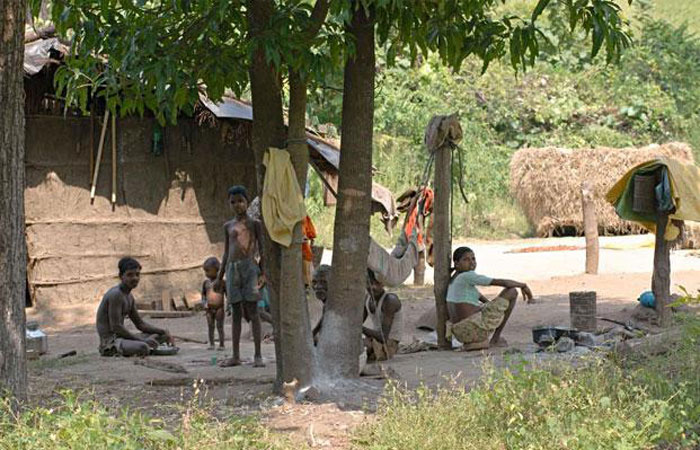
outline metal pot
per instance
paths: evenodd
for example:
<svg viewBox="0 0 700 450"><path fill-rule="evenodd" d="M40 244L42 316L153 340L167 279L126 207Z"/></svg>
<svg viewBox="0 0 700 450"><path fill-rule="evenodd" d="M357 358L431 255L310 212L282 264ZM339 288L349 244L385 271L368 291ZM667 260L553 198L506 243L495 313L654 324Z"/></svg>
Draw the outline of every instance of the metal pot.
<svg viewBox="0 0 700 450"><path fill-rule="evenodd" d="M562 337L568 337L575 340L578 332L577 330L572 328L559 326L543 326L532 328L533 342L543 347L549 346Z"/></svg>

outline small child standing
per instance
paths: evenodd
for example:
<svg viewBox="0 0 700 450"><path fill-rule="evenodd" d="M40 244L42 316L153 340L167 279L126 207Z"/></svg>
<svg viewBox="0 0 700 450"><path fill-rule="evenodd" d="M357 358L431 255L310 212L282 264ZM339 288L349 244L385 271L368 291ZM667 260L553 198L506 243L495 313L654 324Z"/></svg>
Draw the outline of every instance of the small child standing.
<svg viewBox="0 0 700 450"><path fill-rule="evenodd" d="M221 352L224 348L224 322L225 314L223 289L214 289L214 285L221 265L219 261L216 257L209 257L203 264L203 268L206 278L202 285L202 304L204 305L207 319L208 328L209 350L214 350L215 346L214 333L215 322L218 331L219 341L219 349Z"/></svg>

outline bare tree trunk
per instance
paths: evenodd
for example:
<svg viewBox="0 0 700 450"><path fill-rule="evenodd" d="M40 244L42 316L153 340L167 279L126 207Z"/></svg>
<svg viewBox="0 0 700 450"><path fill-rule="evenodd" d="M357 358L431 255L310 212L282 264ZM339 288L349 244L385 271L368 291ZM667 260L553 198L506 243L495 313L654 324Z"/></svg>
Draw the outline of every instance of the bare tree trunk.
<svg viewBox="0 0 700 450"><path fill-rule="evenodd" d="M652 289L655 299L655 309L658 314L660 326L665 327L670 326L670 308L667 307L670 299L670 244L664 239L668 217L666 212L657 211L654 264L652 283Z"/></svg>
<svg viewBox="0 0 700 450"><path fill-rule="evenodd" d="M585 273L590 274L597 274L599 263L599 251L598 224L594 201L594 189L592 183L588 181L584 181L581 187L584 230L586 245L586 252Z"/></svg>
<svg viewBox="0 0 700 450"><path fill-rule="evenodd" d="M26 400L27 382L25 348L26 249L24 215L24 186L25 182L24 149L25 124L24 120L23 65L24 48L23 41L26 6L24 0L0 0L0 204L0 395L7 391L14 399L13 403Z"/></svg>
<svg viewBox="0 0 700 450"><path fill-rule="evenodd" d="M435 161L435 189L433 243L434 253L434 290L436 306L438 344L440 348L451 348L451 344L446 338L446 321L448 317L446 299L450 275L452 240L450 222L451 186L451 150L449 145L445 145L436 150Z"/></svg>
<svg viewBox="0 0 700 450"><path fill-rule="evenodd" d="M301 248L302 236L301 221L294 226L292 245L288 248L281 248L281 272L280 297L283 301L279 302L280 328L279 336L284 344L284 351L282 355L284 372L283 381L288 382L296 378L302 387L307 385L313 378L314 351L308 307L302 273L302 255ZM308 165L308 148L306 142L305 120L306 104L306 83L295 73L290 73L290 97L288 149L300 186L305 186Z"/></svg>
<svg viewBox="0 0 700 450"><path fill-rule="evenodd" d="M279 75L275 69L266 62L263 48L259 46L253 50L249 71L251 83L251 92L254 109L254 117L252 131L252 144L257 171L257 195L262 195L264 175L263 156L268 147L284 148L286 136L282 107L281 86ZM277 371L276 390L281 390L284 371L282 354L284 342L279 337L280 321L279 305L280 279L280 248L268 237L265 243L264 253L273 322ZM248 0L249 40L253 41L265 32L275 6L273 0Z"/></svg>
<svg viewBox="0 0 700 450"><path fill-rule="evenodd" d="M374 17L372 12L367 17L364 7L355 8L351 22L345 30L348 35L354 37L355 53L346 62L344 74L344 89L342 115L342 134L337 207L336 209L332 266L333 274L330 281L329 293L319 347L320 364L326 375L333 377L358 377L361 342L362 311L367 279L367 259L369 247L369 230L371 211L372 153L375 63Z"/></svg>

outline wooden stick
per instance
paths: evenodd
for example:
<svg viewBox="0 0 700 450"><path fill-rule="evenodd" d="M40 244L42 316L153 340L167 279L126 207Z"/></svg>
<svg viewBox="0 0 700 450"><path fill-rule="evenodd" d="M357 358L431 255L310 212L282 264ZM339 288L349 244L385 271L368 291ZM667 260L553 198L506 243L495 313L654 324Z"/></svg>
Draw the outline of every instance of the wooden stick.
<svg viewBox="0 0 700 450"><path fill-rule="evenodd" d="M597 274L599 266L599 249L598 224L594 201L594 189L593 184L589 181L583 181L581 187L584 230L586 245L586 252L585 273L590 274Z"/></svg>
<svg viewBox="0 0 700 450"><path fill-rule="evenodd" d="M96 158L91 189L90 200L92 204L94 202L96 186L97 181L99 174L99 169L101 161L104 144L104 140L106 135L107 126L109 118L109 111L107 110L104 117L98 148L97 158Z"/></svg>
<svg viewBox="0 0 700 450"><path fill-rule="evenodd" d="M134 364L150 368L152 369L175 373L189 373L181 364L170 362L164 361L160 361L148 358L144 358L140 359L135 359Z"/></svg>
<svg viewBox="0 0 700 450"><path fill-rule="evenodd" d="M419 252L418 260L414 269L414 286L422 286L426 283L424 281L426 266L426 250Z"/></svg>
<svg viewBox="0 0 700 450"><path fill-rule="evenodd" d="M655 302L655 309L658 314L660 327L667 327L670 323L670 310L667 306L670 298L670 246L664 237L669 214L666 212L657 211L654 262L652 281L652 290L654 294Z"/></svg>
<svg viewBox="0 0 700 450"><path fill-rule="evenodd" d="M330 193L336 198L338 196L335 190L324 176L321 170L312 162L311 161L311 165L314 170L315 170L322 182Z"/></svg>
<svg viewBox="0 0 700 450"><path fill-rule="evenodd" d="M635 355L647 357L665 353L672 349L672 347L682 339L683 334L681 329L672 329L659 334L637 339L631 339L617 343L613 350L616 355L623 357L627 357Z"/></svg>
<svg viewBox="0 0 700 450"><path fill-rule="evenodd" d="M195 339L177 335L170 335L174 338L180 340L184 342L188 342L202 344L207 344L207 341Z"/></svg>
<svg viewBox="0 0 700 450"><path fill-rule="evenodd" d="M194 315L194 311L168 311L146 310L138 310L139 315L144 317L159 318L181 318L190 317Z"/></svg>
<svg viewBox="0 0 700 450"><path fill-rule="evenodd" d="M90 128L90 150L89 165L90 163L89 172L89 178L88 182L92 184L92 180L94 168L94 138L95 128L94 121L95 113L94 102L94 98L91 103Z"/></svg>
<svg viewBox="0 0 700 450"><path fill-rule="evenodd" d="M227 377L205 378L198 377L195 379L202 381L206 386L236 383L238 384L267 385L273 383L275 379L269 378L246 378L231 376L225 376ZM153 379L145 382L146 385L155 386L191 386L195 380L193 377L176 377L178 378Z"/></svg>
<svg viewBox="0 0 700 450"><path fill-rule="evenodd" d="M112 119L111 123L112 127L112 137L111 141L112 155L112 191L111 198L112 208L114 209L116 202L117 178L117 157L116 152L117 148L116 141L116 116L112 114Z"/></svg>

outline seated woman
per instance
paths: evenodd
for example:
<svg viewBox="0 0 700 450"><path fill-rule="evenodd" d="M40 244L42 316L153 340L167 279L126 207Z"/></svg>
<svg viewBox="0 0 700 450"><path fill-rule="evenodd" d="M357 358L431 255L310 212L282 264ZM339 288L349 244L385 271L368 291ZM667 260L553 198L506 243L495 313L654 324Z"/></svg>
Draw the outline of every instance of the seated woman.
<svg viewBox="0 0 700 450"><path fill-rule="evenodd" d="M451 278L447 293L447 304L450 320L452 324L452 333L463 345L463 350L472 350L485 349L492 345L499 346L507 345L504 339L500 338L501 333L515 305L518 293L516 289L520 289L526 302L532 301L532 294L528 286L524 283L512 280L491 278L474 272L477 266L474 252L469 247L460 247L453 252L454 273ZM490 301L479 292L476 286L500 286L504 287L497 297Z"/></svg>

